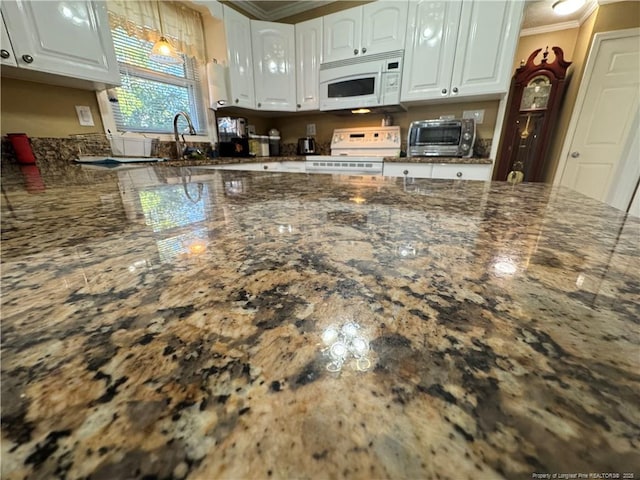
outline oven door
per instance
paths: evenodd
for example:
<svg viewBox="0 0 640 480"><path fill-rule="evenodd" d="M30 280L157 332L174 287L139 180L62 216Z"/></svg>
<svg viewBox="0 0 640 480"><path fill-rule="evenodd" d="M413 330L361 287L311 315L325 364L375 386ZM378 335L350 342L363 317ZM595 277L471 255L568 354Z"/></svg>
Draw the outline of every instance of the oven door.
<svg viewBox="0 0 640 480"><path fill-rule="evenodd" d="M360 108L365 107L375 107L381 105L382 99L383 69L385 62L370 62L360 64L335 67L320 71L320 110L323 111Z"/></svg>
<svg viewBox="0 0 640 480"><path fill-rule="evenodd" d="M415 126L411 129L409 142L411 146L453 146L457 147L460 143L461 139L461 125L457 122L443 122L437 123L436 122L423 125L419 125Z"/></svg>

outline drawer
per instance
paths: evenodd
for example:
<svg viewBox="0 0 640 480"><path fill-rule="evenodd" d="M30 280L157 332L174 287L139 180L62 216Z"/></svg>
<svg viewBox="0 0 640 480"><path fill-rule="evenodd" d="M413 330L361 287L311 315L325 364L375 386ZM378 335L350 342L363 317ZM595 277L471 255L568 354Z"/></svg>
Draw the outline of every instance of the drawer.
<svg viewBox="0 0 640 480"><path fill-rule="evenodd" d="M431 178L433 165L431 164L407 163L389 163L385 162L383 166L383 176L403 177L405 176L413 178Z"/></svg>
<svg viewBox="0 0 640 480"><path fill-rule="evenodd" d="M433 166L432 178L445 179L479 180L488 181L491 179L491 164L437 164Z"/></svg>

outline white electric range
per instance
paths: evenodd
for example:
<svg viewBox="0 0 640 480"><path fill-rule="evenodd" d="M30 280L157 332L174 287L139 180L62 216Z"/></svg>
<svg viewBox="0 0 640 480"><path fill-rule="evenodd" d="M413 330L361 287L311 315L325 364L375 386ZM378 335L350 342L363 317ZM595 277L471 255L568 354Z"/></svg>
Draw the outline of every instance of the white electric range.
<svg viewBox="0 0 640 480"><path fill-rule="evenodd" d="M327 156L318 155L306 156L305 171L309 173L332 173L367 174L383 174L383 157L398 157L401 148L400 127L396 126L376 127L344 128L334 130L331 143L331 155Z"/></svg>

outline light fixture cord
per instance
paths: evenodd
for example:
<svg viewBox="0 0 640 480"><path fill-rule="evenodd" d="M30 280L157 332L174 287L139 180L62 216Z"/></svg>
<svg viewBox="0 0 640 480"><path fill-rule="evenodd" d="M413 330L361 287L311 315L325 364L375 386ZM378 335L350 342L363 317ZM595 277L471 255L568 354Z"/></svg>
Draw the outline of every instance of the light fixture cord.
<svg viewBox="0 0 640 480"><path fill-rule="evenodd" d="M160 29L161 37L164 37L164 31L162 17L160 7L160 2L157 0L156 1L156 5L158 13L159 21L160 25Z"/></svg>

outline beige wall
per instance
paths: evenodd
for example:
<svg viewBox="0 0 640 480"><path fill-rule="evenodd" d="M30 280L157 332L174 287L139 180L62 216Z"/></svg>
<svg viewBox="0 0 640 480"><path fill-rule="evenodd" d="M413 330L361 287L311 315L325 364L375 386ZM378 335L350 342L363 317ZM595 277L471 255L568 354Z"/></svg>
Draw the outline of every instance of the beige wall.
<svg viewBox="0 0 640 480"><path fill-rule="evenodd" d="M575 28L528 36L520 37L517 48L512 71L514 72L520 66L521 62L526 62L530 54L541 47L542 51L536 58L536 62L540 62L545 48L549 46L549 55L548 60L550 64L555 61L555 55L551 49L554 46L560 47L563 51L565 60L572 61L577 37L579 32L579 27Z"/></svg>
<svg viewBox="0 0 640 480"><path fill-rule="evenodd" d="M104 132L95 93L92 91L48 85L3 77L1 81L1 134L14 133L25 133L31 137L63 137L73 134ZM80 126L74 105L84 105L90 107L95 125L94 127Z"/></svg>

